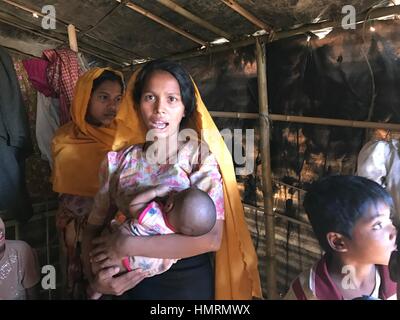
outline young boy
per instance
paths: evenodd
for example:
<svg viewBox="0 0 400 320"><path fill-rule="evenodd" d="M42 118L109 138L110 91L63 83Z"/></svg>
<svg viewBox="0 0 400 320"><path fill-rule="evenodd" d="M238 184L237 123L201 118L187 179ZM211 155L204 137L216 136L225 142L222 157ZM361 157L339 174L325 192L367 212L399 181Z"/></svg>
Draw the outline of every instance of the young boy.
<svg viewBox="0 0 400 320"><path fill-rule="evenodd" d="M216 209L213 201L207 193L197 188L189 188L176 193L170 193L164 205L160 198L167 196L170 190L169 186L159 185L136 195L130 203L129 208L129 220L122 226L123 232L137 236L148 236L162 234L179 233L191 236L200 236L209 232L215 224L216 220ZM125 270L130 271L139 268L146 272L148 278L166 271L178 260L176 259L162 259L136 256L134 257L127 257L123 259L122 263ZM90 216L88 222L92 228L97 226L100 231L108 217L99 217L94 211ZM90 286L87 291L88 297L92 299L98 299L101 295L91 291Z"/></svg>
<svg viewBox="0 0 400 320"><path fill-rule="evenodd" d="M378 183L362 177L352 176L331 176L322 179L312 184L304 199L304 207L319 243L326 253L311 269L302 273L298 278L293 281L285 299L307 300L311 299L324 300L348 300L369 297L377 299L396 299L396 284L390 279L387 265L391 254L396 248L396 230L392 223L391 216L391 211L393 204L391 197Z"/></svg>
<svg viewBox="0 0 400 320"><path fill-rule="evenodd" d="M34 254L30 246L25 241L9 240L5 240L5 226L2 219L0 217L0 300L16 300L33 299L37 298L37 288L34 286L38 284L40 278L38 265Z"/></svg>

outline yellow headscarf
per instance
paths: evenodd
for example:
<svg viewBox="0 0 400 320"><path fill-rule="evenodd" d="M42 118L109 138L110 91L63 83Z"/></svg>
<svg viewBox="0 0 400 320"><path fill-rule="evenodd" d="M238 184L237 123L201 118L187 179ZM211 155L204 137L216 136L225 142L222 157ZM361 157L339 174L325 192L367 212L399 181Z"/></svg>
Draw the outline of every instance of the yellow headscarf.
<svg viewBox="0 0 400 320"><path fill-rule="evenodd" d="M203 129L203 138L216 158L219 164L224 184L224 190L225 218L222 243L220 249L216 255L215 284L215 296L217 300L233 299L237 300L250 299L253 297L262 297L257 257L244 216L243 207L238 189L231 155L211 116L205 106L194 82L195 92L197 104L196 108L189 122L189 126L196 130L199 135L199 137ZM129 109L133 111L133 116L136 122L134 133L138 143L145 143L145 137L146 129L139 119L141 119L134 106L132 94L138 70L134 73L129 82L127 92L123 103L129 106Z"/></svg>
<svg viewBox="0 0 400 320"><path fill-rule="evenodd" d="M53 190L57 192L90 197L94 196L98 190L99 186L99 169L101 162L105 157L108 151L120 149L136 142L135 138L140 136L133 129L137 124L136 115L132 113L132 109L126 104L122 103L116 117L109 127L99 127L93 126L86 122L85 118L92 90L93 82L98 77L106 70L112 71L123 79L122 73L108 68L93 68L79 78L75 88L71 112L72 121L59 128L54 137L52 143L52 148L54 164L52 175L53 185Z"/></svg>

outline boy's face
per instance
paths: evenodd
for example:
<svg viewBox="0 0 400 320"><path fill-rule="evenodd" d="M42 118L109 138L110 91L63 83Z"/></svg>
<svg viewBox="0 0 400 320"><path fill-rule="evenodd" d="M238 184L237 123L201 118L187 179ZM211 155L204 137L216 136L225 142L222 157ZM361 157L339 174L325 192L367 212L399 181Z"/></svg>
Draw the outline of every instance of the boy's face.
<svg viewBox="0 0 400 320"><path fill-rule="evenodd" d="M346 239L347 249L347 255L353 259L357 263L387 265L392 251L396 249L396 235L397 233L390 217L390 207L380 201L377 205L370 205L367 209L365 215L357 221L353 229L352 239Z"/></svg>
<svg viewBox="0 0 400 320"><path fill-rule="evenodd" d="M3 221L0 217L0 251L2 251L2 250L5 246L5 226Z"/></svg>

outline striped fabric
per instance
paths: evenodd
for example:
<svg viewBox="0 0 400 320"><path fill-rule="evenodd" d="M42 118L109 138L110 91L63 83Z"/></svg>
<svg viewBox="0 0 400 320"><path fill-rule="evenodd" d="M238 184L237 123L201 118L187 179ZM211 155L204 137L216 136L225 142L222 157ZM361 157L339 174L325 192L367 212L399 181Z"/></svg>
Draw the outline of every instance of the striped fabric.
<svg viewBox="0 0 400 320"><path fill-rule="evenodd" d="M60 49L52 49L44 50L43 54L49 62L47 69L47 77L49 84L57 95L59 96L60 102L60 125L63 125L71 120L70 111L70 107L73 99L74 89L77 81L82 72L79 67L77 56L75 52L67 48Z"/></svg>

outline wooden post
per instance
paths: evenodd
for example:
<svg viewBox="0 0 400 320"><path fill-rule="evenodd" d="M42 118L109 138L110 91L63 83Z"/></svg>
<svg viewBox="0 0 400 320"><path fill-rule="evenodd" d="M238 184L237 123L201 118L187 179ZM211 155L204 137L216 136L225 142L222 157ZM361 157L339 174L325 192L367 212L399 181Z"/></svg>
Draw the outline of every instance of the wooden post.
<svg viewBox="0 0 400 320"><path fill-rule="evenodd" d="M75 26L71 24L69 24L68 27L68 36L70 49L75 52L78 52L78 48L76 32Z"/></svg>
<svg viewBox="0 0 400 320"><path fill-rule="evenodd" d="M277 299L276 276L275 247L275 225L273 209L273 198L271 172L270 147L270 126L268 118L268 104L267 87L266 62L265 43L261 40L257 38L256 47L258 85L259 106L260 122L260 134L262 162L262 174L265 216L266 248L267 269L266 282L268 299Z"/></svg>

